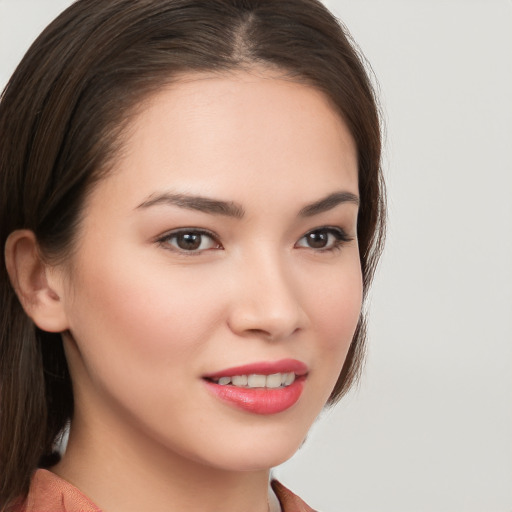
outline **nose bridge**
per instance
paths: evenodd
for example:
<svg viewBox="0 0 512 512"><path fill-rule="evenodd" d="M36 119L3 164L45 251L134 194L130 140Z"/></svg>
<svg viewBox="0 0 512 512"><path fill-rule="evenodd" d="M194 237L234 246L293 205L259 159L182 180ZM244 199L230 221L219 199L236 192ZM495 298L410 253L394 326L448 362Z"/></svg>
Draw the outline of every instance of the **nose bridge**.
<svg viewBox="0 0 512 512"><path fill-rule="evenodd" d="M233 329L240 333L259 333L273 339L277 339L287 337L305 325L305 313L302 307L298 284L295 280L293 271L287 263L286 255L273 248L261 246L240 258L240 265L232 313L230 321Z"/></svg>

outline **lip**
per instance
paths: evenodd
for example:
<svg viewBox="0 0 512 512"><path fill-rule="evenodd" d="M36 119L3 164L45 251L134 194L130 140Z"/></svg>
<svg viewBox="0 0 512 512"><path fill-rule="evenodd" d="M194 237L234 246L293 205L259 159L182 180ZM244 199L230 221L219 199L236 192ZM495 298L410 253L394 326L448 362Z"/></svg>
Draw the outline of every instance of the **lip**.
<svg viewBox="0 0 512 512"><path fill-rule="evenodd" d="M203 378L208 379L217 379L222 377L257 374L260 375L271 375L277 373L294 373L298 376L302 376L308 373L308 366L302 362L295 359L281 359L283 360L273 361L257 362L245 365L228 368L211 374L204 375Z"/></svg>
<svg viewBox="0 0 512 512"><path fill-rule="evenodd" d="M294 359L284 359L273 362L260 362L229 368L204 376L203 380L208 390L222 401L229 405L247 412L263 415L277 414L291 408L299 399L303 391L309 368L303 363ZM244 388L231 385L221 385L211 380L229 376L258 374L259 375L271 375L277 373L292 373L296 373L296 379L291 385L280 388Z"/></svg>

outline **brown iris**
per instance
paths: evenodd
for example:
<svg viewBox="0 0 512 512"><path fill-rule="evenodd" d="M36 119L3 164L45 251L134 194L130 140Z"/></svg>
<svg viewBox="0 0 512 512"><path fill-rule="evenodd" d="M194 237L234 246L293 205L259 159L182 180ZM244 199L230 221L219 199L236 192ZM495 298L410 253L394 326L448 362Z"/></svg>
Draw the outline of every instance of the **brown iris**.
<svg viewBox="0 0 512 512"><path fill-rule="evenodd" d="M324 231L315 231L308 233L305 237L310 248L318 249L325 248L328 242L329 238L329 233Z"/></svg>
<svg viewBox="0 0 512 512"><path fill-rule="evenodd" d="M179 248L188 251L192 250L196 250L200 247L202 240L202 235L199 233L187 232L189 233L181 233L176 236L176 243Z"/></svg>

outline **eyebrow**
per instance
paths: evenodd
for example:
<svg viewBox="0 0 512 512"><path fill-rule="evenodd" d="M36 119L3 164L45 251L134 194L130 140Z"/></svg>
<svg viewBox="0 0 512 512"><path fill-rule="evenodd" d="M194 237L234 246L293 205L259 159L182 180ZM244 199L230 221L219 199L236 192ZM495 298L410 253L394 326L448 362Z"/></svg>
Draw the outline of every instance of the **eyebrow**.
<svg viewBox="0 0 512 512"><path fill-rule="evenodd" d="M136 208L148 208L155 205L171 205L216 215L221 215L240 219L244 216L245 212L242 206L232 201L223 201L200 196L168 193L163 193L149 198Z"/></svg>
<svg viewBox="0 0 512 512"><path fill-rule="evenodd" d="M343 203L352 203L358 206L360 202L358 196L350 192L342 191L344 192L336 192L331 194L326 197L319 200L302 208L298 214L302 217L310 217L330 210Z"/></svg>
<svg viewBox="0 0 512 512"><path fill-rule="evenodd" d="M157 205L170 205L216 215L226 216L240 219L244 217L245 211L243 207L238 203L231 201L224 201L201 196L169 193L164 193L156 195L152 195L136 208L148 208ZM333 193L315 202L305 206L299 211L299 217L310 217L330 210L343 203L352 203L359 206L359 200L358 196L350 192L342 191Z"/></svg>

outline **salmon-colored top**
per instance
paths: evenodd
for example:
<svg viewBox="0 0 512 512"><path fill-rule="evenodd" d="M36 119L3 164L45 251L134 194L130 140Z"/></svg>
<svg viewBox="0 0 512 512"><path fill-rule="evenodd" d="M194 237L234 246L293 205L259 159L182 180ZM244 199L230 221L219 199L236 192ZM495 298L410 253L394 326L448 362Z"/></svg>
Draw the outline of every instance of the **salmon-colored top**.
<svg viewBox="0 0 512 512"><path fill-rule="evenodd" d="M18 512L101 512L101 509L95 505L83 494L76 488L66 481L49 471L42 469L38 469L33 476L28 497L24 505ZM279 482L274 479L271 484L277 497L278 497L283 512L315 512L297 496Z"/></svg>

